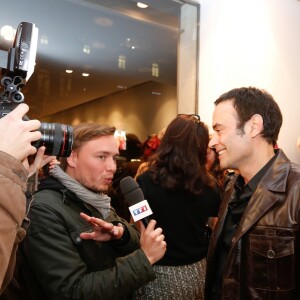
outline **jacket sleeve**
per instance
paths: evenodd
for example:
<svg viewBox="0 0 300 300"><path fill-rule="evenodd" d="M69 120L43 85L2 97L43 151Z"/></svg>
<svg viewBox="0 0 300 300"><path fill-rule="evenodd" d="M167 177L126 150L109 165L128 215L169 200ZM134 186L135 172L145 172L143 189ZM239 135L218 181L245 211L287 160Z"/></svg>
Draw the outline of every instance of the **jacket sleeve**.
<svg viewBox="0 0 300 300"><path fill-rule="evenodd" d="M20 227L25 216L26 206L26 199L25 194L27 178L27 171L19 161L13 157L3 152L0 152L0 218L0 266L0 295L5 287L11 279L15 264L15 256L18 243L22 240L25 235L25 230Z"/></svg>
<svg viewBox="0 0 300 300"><path fill-rule="evenodd" d="M25 260L38 284L36 285L43 289L43 293L47 295L47 299L54 299L58 300L69 299L83 299L87 300L94 299L123 299L124 296L129 295L135 290L155 278L154 272L150 263L142 250L137 248L136 240L136 236L131 236L127 246L123 244L120 256L116 255L112 258L116 245L109 247L106 245L101 245L97 251L86 252L90 259L97 263L101 261L101 268L94 266L87 268L87 264L82 258L74 242L74 240L70 235L65 225L65 219L60 216L61 212L45 204L32 205L29 216L31 221L26 238L25 238L22 246L22 250ZM132 248L130 254L122 256L123 251L128 252ZM81 241L81 243L96 243L93 241ZM129 228L131 235L135 232ZM79 216L75 223L80 221ZM30 283L26 285L30 287Z"/></svg>

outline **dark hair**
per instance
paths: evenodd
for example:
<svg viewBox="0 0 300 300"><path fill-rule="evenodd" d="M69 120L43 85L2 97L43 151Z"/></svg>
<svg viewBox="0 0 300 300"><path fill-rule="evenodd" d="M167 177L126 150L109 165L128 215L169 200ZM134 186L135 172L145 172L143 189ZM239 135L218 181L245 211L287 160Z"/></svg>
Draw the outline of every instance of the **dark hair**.
<svg viewBox="0 0 300 300"><path fill-rule="evenodd" d="M258 114L262 117L263 121L263 130L261 133L268 143L275 145L278 138L279 133L282 123L282 115L279 107L272 96L272 95L265 91L252 87L243 87L239 88L233 89L226 93L220 96L214 103L216 105L224 101L231 100L233 101L233 105L237 113L238 117L238 123L237 128L243 133L245 124L254 114Z"/></svg>
<svg viewBox="0 0 300 300"><path fill-rule="evenodd" d="M166 130L160 145L156 151L155 157L150 162L149 170L154 182L159 183L164 188L172 190L184 189L194 194L200 194L204 186L213 186L213 181L205 167L207 150L209 139L209 134L207 126L195 115L178 115L169 125Z"/></svg>

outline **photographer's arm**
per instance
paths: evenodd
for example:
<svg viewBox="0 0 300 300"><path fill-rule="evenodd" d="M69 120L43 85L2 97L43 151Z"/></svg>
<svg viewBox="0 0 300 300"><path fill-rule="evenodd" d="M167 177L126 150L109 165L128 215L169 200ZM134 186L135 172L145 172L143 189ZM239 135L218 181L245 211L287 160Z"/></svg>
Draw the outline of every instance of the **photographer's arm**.
<svg viewBox="0 0 300 300"><path fill-rule="evenodd" d="M0 266L1 264L0 273L0 294L10 281L13 273L15 262L15 255L18 243L22 240L25 235L25 231L21 226L23 220L25 215L26 205L25 192L28 173L19 160L4 152L0 152L0 183L1 187L0 192Z"/></svg>
<svg viewBox="0 0 300 300"><path fill-rule="evenodd" d="M25 235L25 231L21 226L25 216L26 204L25 194L28 175L35 172L35 171L54 157L44 156L45 147L39 149L33 164L29 166L26 156L36 153L36 148L30 144L41 137L41 133L36 130L40 127L40 122L36 120L28 121L23 121L22 118L28 110L27 104L20 104L11 112L0 120L0 184L1 188L0 193L0 288L0 294L9 282L12 276L15 264L15 255L18 244Z"/></svg>

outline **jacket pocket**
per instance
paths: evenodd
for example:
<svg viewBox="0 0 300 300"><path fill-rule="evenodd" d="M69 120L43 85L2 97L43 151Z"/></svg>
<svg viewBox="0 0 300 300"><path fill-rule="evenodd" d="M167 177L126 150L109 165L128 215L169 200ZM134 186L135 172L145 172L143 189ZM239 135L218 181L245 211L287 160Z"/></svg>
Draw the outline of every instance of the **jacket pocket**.
<svg viewBox="0 0 300 300"><path fill-rule="evenodd" d="M271 236L250 234L250 259L252 284L254 288L278 291L292 289L295 287L295 268L294 245L294 236Z"/></svg>

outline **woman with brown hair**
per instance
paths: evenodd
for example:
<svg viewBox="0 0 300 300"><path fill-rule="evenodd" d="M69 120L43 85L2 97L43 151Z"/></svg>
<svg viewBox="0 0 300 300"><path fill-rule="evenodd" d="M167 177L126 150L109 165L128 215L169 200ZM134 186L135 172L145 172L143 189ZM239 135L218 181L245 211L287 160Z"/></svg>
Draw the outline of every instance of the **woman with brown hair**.
<svg viewBox="0 0 300 300"><path fill-rule="evenodd" d="M149 169L136 179L139 184L153 212L152 216L163 230L167 244L167 250L165 256L155 264L156 279L135 292L135 299L203 299L203 293L205 276L207 248L208 248L207 225L216 219L220 201L220 195L217 182L209 173L206 167L207 151L209 139L208 127L203 123L198 115L178 115L169 125L153 160L149 162Z"/></svg>

